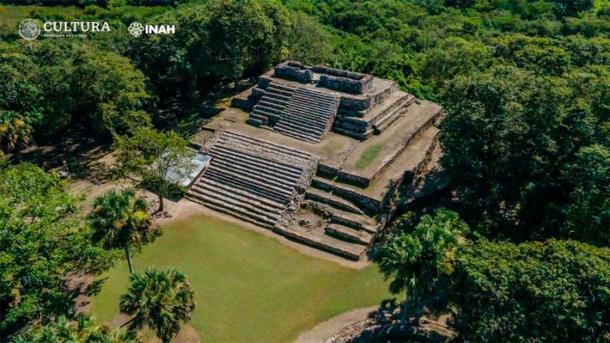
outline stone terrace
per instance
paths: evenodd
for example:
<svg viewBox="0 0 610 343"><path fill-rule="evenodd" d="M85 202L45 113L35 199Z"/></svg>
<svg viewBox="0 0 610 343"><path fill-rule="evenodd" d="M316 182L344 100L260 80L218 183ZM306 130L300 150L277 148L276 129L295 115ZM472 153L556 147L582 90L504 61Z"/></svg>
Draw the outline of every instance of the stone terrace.
<svg viewBox="0 0 610 343"><path fill-rule="evenodd" d="M291 239L352 260L359 260L374 242L376 234L384 228L391 213L393 197L397 188L404 183L410 185L416 177L420 179L437 147L438 124L442 116L442 108L434 103L417 100L412 95L399 91L394 82L366 75L321 67L307 67L295 62L285 62L261 77L257 86L236 97L234 103L245 104L250 113L234 108L228 108L207 124L201 134L208 152L213 158L209 168L189 193L191 198L207 206L270 229ZM209 139L210 132L217 132Z"/></svg>

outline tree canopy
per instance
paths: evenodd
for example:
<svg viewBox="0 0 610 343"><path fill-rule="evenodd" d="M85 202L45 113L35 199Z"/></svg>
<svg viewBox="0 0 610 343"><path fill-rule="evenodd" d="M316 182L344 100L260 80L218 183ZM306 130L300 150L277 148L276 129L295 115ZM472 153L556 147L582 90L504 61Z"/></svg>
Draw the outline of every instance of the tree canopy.
<svg viewBox="0 0 610 343"><path fill-rule="evenodd" d="M64 183L57 178L30 164L21 164L0 169L0 233L0 284L0 337L7 337L30 323L37 322L44 323L56 316L64 315L71 319L75 314L75 298L80 294L78 290L68 288L67 283L70 274L80 272L99 272L111 266L113 255L92 242L92 231L85 225L77 213L78 201L66 192Z"/></svg>
<svg viewBox="0 0 610 343"><path fill-rule="evenodd" d="M187 279L183 273L175 269L170 269L166 271L160 271L153 269L147 269L143 274L132 274L130 278L131 284L127 293L122 296L120 302L121 311L133 316L129 324L132 328L150 327L164 343L168 343L179 332L181 325L190 321L192 312L195 308L194 293Z"/></svg>
<svg viewBox="0 0 610 343"><path fill-rule="evenodd" d="M459 309L455 318L463 339L470 341L501 341L610 342L610 249L593 247L584 243L573 241L550 240L546 242L529 242L518 245L510 243L497 243L482 241L465 249L458 255L455 265L456 293L454 299Z"/></svg>

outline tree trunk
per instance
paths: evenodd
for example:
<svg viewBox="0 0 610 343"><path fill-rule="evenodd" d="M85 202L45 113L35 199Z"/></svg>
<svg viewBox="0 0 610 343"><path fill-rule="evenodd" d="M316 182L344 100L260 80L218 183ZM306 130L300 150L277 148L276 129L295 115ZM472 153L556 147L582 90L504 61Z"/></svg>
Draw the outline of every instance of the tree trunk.
<svg viewBox="0 0 610 343"><path fill-rule="evenodd" d="M126 257L128 264L130 274L133 274L134 272L133 267L129 250L129 245L127 244L125 244L124 247Z"/></svg>
<svg viewBox="0 0 610 343"><path fill-rule="evenodd" d="M158 213L163 211L164 209L164 200L162 195L158 195L159 199L159 206L157 210Z"/></svg>
<svg viewBox="0 0 610 343"><path fill-rule="evenodd" d="M408 300L406 297L401 311L400 324L403 325L406 323L408 310Z"/></svg>

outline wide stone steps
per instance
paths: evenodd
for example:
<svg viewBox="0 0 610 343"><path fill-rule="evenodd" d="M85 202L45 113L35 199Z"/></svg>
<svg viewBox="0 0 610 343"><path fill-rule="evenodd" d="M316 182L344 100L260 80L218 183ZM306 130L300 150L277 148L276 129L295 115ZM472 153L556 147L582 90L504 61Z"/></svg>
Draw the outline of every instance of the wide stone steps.
<svg viewBox="0 0 610 343"><path fill-rule="evenodd" d="M274 227L274 223L269 223L267 219L258 218L248 213L231 209L232 208L221 203L220 205L213 201L209 201L206 197L198 196L194 196L189 193L187 196L190 200L201 204L209 208L219 212L227 214L253 224L266 228L271 229Z"/></svg>
<svg viewBox="0 0 610 343"><path fill-rule="evenodd" d="M241 195L235 192L227 192L224 190L204 183L192 188L193 195L197 194L221 200L241 208L247 209L250 213L275 220L280 215L280 211L277 211L277 209L266 206L259 202L253 201L249 198Z"/></svg>
<svg viewBox="0 0 610 343"><path fill-rule="evenodd" d="M339 101L336 97L319 92L314 91L303 88L295 90L289 102L283 110L283 118L275 125L274 129L279 132L302 140L313 142L319 142L322 137L327 133L331 125L337 110Z"/></svg>
<svg viewBox="0 0 610 343"><path fill-rule="evenodd" d="M327 235L318 235L301 230L297 230L289 228L283 228L275 227L274 231L285 236L290 239L319 249L351 260L358 260L363 255L367 248L366 246L359 244L347 242L343 240Z"/></svg>
<svg viewBox="0 0 610 343"><path fill-rule="evenodd" d="M279 115L281 117L283 113L283 109L273 108L275 107L270 107L263 105L259 104L254 105L253 110L254 112L271 113Z"/></svg>
<svg viewBox="0 0 610 343"><path fill-rule="evenodd" d="M299 130L305 133L309 133L315 136L319 134L324 131L324 127L320 126L319 124L298 118L296 118L289 121L284 120L277 124L280 126L285 127L295 130Z"/></svg>
<svg viewBox="0 0 610 343"><path fill-rule="evenodd" d="M327 104L320 104L315 102L309 101L306 99L300 98L296 97L291 98L290 104L290 108L297 109L302 111L306 111L319 114L320 115L325 115L328 111L332 111L335 106L335 103Z"/></svg>
<svg viewBox="0 0 610 343"><path fill-rule="evenodd" d="M250 169L255 170L261 172L266 172L276 177L285 180L297 181L300 176L300 171L295 171L279 168L274 169L266 171L265 168L270 168L267 164L263 162L248 158L247 155L239 156L241 155L234 154L229 151L214 150L214 154L218 156L222 156L224 158L220 162L227 162L234 163L238 165L243 164L247 165Z"/></svg>
<svg viewBox="0 0 610 343"><path fill-rule="evenodd" d="M208 151L212 155L215 153L228 155L232 156L240 162L251 162L264 167L273 167L280 174L288 176L295 176L300 175L302 169L302 165L295 165L287 163L284 163L260 156L253 156L243 151L239 151L232 146L226 145L225 146L221 141L220 144L216 144ZM277 154L272 150L268 150L270 154Z"/></svg>
<svg viewBox="0 0 610 343"><path fill-rule="evenodd" d="M268 125L268 120L269 120L268 116L256 112L252 112L250 115L248 120L259 125Z"/></svg>
<svg viewBox="0 0 610 343"><path fill-rule="evenodd" d="M282 192L275 190L271 187L263 187L241 179L234 178L213 170L206 170L205 180L212 180L226 185L235 189L246 191L263 198L279 203L286 204L289 197Z"/></svg>
<svg viewBox="0 0 610 343"><path fill-rule="evenodd" d="M326 126L326 119L328 115L327 111L314 108L300 108L296 106L290 106L285 109L284 114L290 114L294 115L298 117L302 117L303 112L308 114L306 118L311 119L323 125L321 126Z"/></svg>
<svg viewBox="0 0 610 343"><path fill-rule="evenodd" d="M240 165L223 160L215 160L216 168L221 166L240 173L246 175L254 175L258 174L262 175L276 185L281 185L289 189L295 184L297 180L291 180L280 177L272 173L267 173L263 170L257 169L251 165L243 164Z"/></svg>
<svg viewBox="0 0 610 343"><path fill-rule="evenodd" d="M257 125L272 125L281 120L283 113L285 107L290 100L294 91L295 90L289 87L278 85L272 82L264 91L257 104L253 108L251 115L248 121L250 124ZM267 120L262 119L266 116ZM252 116L253 113L257 116Z"/></svg>
<svg viewBox="0 0 610 343"><path fill-rule="evenodd" d="M405 109L403 108L405 107L398 107L391 111L389 112L379 119L374 122L376 123L373 124L376 134L380 133L388 127L395 121L396 121Z"/></svg>
<svg viewBox="0 0 610 343"><path fill-rule="evenodd" d="M277 90L291 93L295 91L297 89L294 87L278 83L272 82L271 82L267 88L268 89L273 89Z"/></svg>
<svg viewBox="0 0 610 343"><path fill-rule="evenodd" d="M324 192L313 188L309 188L305 194L305 198L311 200L324 204L326 204L332 207L349 212L362 215L364 214L359 208L350 202L342 198L336 196L331 193Z"/></svg>
<svg viewBox="0 0 610 343"><path fill-rule="evenodd" d="M288 175L294 175L292 176L300 175L301 169L297 167L283 163L271 161L260 156L254 157L235 150L229 147L224 146L220 145L216 145L209 150L210 155L214 156L214 154L221 154L224 156L230 156L244 163L252 163L260 165L264 167L268 167L273 168L278 172L284 173Z"/></svg>
<svg viewBox="0 0 610 343"><path fill-rule="evenodd" d="M355 230L351 228L338 224L328 224L325 228L325 233L343 240L364 245L369 245L373 239L373 235L367 232L363 231Z"/></svg>
<svg viewBox="0 0 610 343"><path fill-rule="evenodd" d="M276 131L288 136L304 141L312 143L316 143L320 141L317 136L302 133L298 131L294 131L284 126L280 126Z"/></svg>
<svg viewBox="0 0 610 343"><path fill-rule="evenodd" d="M291 102L305 106L315 105L316 108L325 109L332 109L336 103L334 99L321 99L294 94L290 100Z"/></svg>
<svg viewBox="0 0 610 343"><path fill-rule="evenodd" d="M273 187L273 189L280 193L286 194L288 196L292 195L293 188L285 184L278 183L270 180L263 175L245 174L238 171L233 171L233 169L227 170L227 168L223 166L215 165L213 161L208 168L213 171L217 171L231 177L236 178L247 181L260 186L265 186L265 185Z"/></svg>
<svg viewBox="0 0 610 343"><path fill-rule="evenodd" d="M304 117L288 112L285 114L285 118L290 120L285 120L282 122L292 124L303 125L317 131L320 130L324 131L326 127L322 122L318 121L313 117Z"/></svg>
<svg viewBox="0 0 610 343"><path fill-rule="evenodd" d="M311 154L298 150L287 147L273 143L269 142L264 142L265 149L277 151L277 152L282 154L286 154L303 160L303 162L307 161L311 158ZM238 133L230 131L225 131L221 137L218 137L225 142L229 138L234 141L242 142L250 144L260 144L262 140L255 139L245 135Z"/></svg>
<svg viewBox="0 0 610 343"><path fill-rule="evenodd" d="M264 197L259 196L248 191L237 189L231 185L228 185L223 183L217 182L212 179L206 179L194 185L198 187L208 186L215 187L225 192L234 192L255 202L260 203L262 207L269 208L270 211L279 213L283 210L284 204Z"/></svg>
<svg viewBox="0 0 610 343"><path fill-rule="evenodd" d="M243 220L268 228L274 228L278 220L283 217L297 196L297 187L307 169L303 167L312 164L312 156L307 153L249 137L242 134L228 131L221 131L217 137L208 143L207 150L212 159L209 165L187 194L189 198L215 210L232 215Z"/></svg>
<svg viewBox="0 0 610 343"><path fill-rule="evenodd" d="M260 106L277 109L281 111L285 106L286 102L279 103L281 102L277 101L269 101L265 99L266 100L260 100L257 104L256 106Z"/></svg>
<svg viewBox="0 0 610 343"><path fill-rule="evenodd" d="M274 92L273 90L268 89L264 91L264 94L259 100L281 104L286 105L290 99L291 97L290 95L286 95L281 93Z"/></svg>
<svg viewBox="0 0 610 343"><path fill-rule="evenodd" d="M254 211L243 203L237 203L226 199L229 199L213 193L199 193L193 192L188 194L192 200L193 198L206 205L213 205L215 209L222 208L233 213L238 213L240 218L245 219L256 224L269 228L273 227L277 219L266 215L262 215Z"/></svg>
<svg viewBox="0 0 610 343"><path fill-rule="evenodd" d="M352 213L347 211L343 211L335 208L331 214L330 221L332 223L340 224L351 228L356 230L365 231L369 233L374 234L378 231L379 225L371 218L365 215L361 215Z"/></svg>

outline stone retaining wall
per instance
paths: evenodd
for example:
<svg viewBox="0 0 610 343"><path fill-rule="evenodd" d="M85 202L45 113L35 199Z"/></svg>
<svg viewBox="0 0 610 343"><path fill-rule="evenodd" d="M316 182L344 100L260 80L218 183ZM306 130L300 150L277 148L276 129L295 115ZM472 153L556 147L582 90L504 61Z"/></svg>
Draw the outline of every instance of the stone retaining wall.
<svg viewBox="0 0 610 343"><path fill-rule="evenodd" d="M302 64L298 62L289 61L284 63L280 64L274 68L274 76L285 79L297 81L303 83L310 83L313 78L313 72L306 67Z"/></svg>

